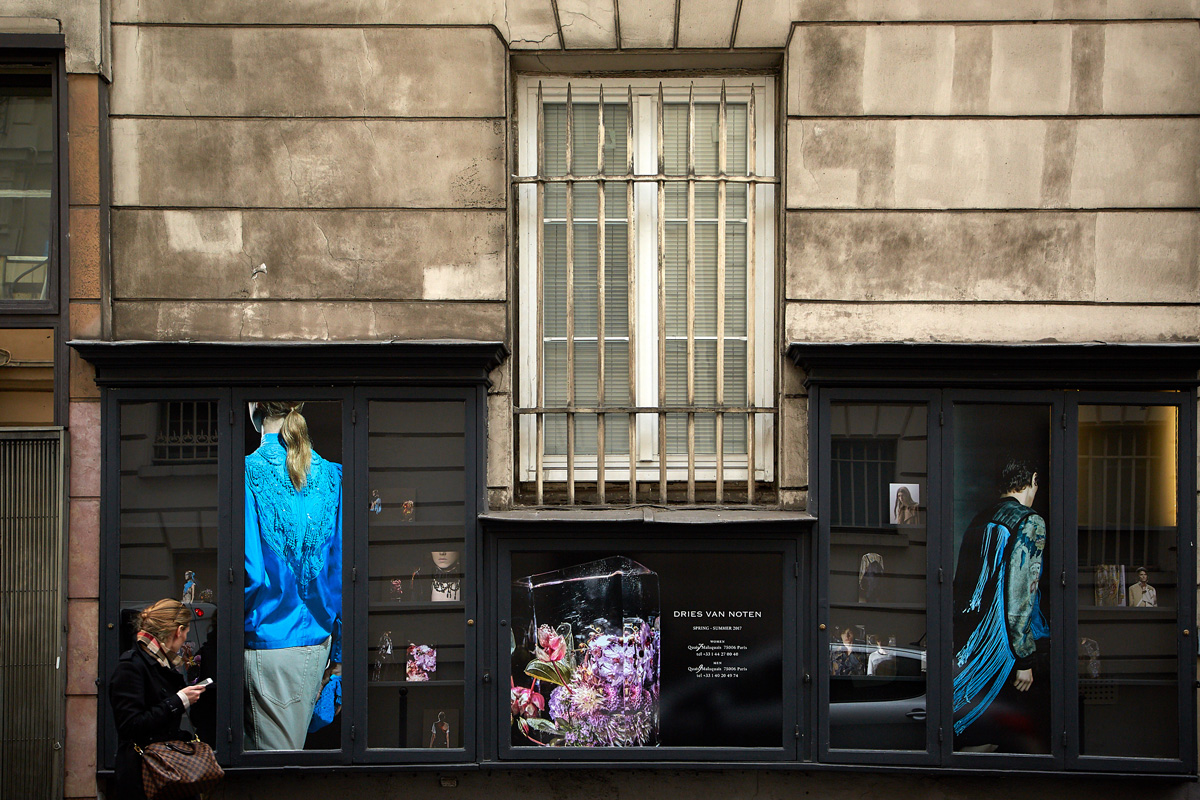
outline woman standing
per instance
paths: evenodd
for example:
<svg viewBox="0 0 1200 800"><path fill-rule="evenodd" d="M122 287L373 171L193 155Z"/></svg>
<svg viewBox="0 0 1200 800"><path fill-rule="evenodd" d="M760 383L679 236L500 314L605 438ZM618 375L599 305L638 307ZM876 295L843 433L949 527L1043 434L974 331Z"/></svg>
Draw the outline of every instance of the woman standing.
<svg viewBox="0 0 1200 800"><path fill-rule="evenodd" d="M192 738L180 729L182 716L206 689L199 686L185 686L185 679L178 669L182 662L178 651L186 641L193 613L180 602L173 599L163 599L140 612L137 624L138 630L134 647L122 654L109 684L109 697L118 734L115 797L121 800L144 800L141 757L133 748L154 742L186 740Z"/></svg>

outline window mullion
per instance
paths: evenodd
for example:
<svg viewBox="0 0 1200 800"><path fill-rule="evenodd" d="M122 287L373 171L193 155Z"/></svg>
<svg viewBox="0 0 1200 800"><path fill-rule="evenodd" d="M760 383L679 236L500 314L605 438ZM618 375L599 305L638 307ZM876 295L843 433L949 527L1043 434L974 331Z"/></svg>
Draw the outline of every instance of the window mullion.
<svg viewBox="0 0 1200 800"><path fill-rule="evenodd" d="M659 326L657 297L658 293L658 258L656 244L658 217L655 183L640 180L635 187L637 252L635 265L637 276L636 324L640 330L634 341L638 356L636 404L641 408L656 405L659 379L656 332ZM636 175L654 175L654 105L650 97L638 96L634 154ZM653 459L657 441L658 417L652 414L637 415L638 461L647 462Z"/></svg>

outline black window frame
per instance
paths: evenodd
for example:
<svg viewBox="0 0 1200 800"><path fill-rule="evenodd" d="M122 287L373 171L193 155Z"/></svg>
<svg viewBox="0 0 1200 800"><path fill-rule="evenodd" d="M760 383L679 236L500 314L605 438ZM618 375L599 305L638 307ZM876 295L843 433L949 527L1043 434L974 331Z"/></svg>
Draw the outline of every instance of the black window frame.
<svg viewBox="0 0 1200 800"><path fill-rule="evenodd" d="M1193 345L964 345L874 344L840 345L793 343L788 354L806 371L810 402L810 507L818 518L815 553L816 615L809 641L815 649L827 639L816 627L828 621L829 514L830 486L822 479L830 458L830 408L833 403L928 403L929 412L929 539L940 538L928 572L930 651L929 716L929 753L828 750L828 675L822 675L813 694L813 712L818 733L817 760L851 765L926 766L930 771L1125 774L1195 777L1197 768L1195 595L1196 512L1197 392L1200 347ZM1178 650L1179 759L1086 755L1080 752L1079 680L1076 649L1065 644L1077 639L1079 621L1077 553L1078 507L1078 412L1080 405L1168 405L1178 410L1177 481L1178 602L1175 616ZM949 589L955 566L951 532L953 524L954 406L965 403L1049 405L1051 476L1041 485L1052 493L1048 528L1066 532L1047 543L1054 569L1044 572L1043 585L1049 584L1053 669L1050 755L954 753L950 727L951 689L948 666L934 680L933 665L948 660L952 631L952 597ZM939 712L945 732L936 742Z"/></svg>
<svg viewBox="0 0 1200 800"><path fill-rule="evenodd" d="M0 33L0 69L10 65L27 65L44 66L50 71L54 112L53 116L55 148L52 212L50 231L49 283L46 300L0 300L0 330L14 328L51 330L54 341L54 382L53 413L55 425L66 425L68 417L70 353L67 344L69 293L66 267L69 263L69 158L68 140L69 120L67 74L65 61L66 35L45 33Z"/></svg>
<svg viewBox="0 0 1200 800"><path fill-rule="evenodd" d="M358 510L367 505L367 481L356 479L367 463L367 416L371 400L451 400L464 405L464 553L466 571L463 618L468 627L477 619L477 521L485 502L486 407L488 375L508 353L501 343L368 343L271 345L79 342L70 344L95 365L102 393L101 440L102 473L100 565L100 640L98 656L97 774L112 775L117 741L107 697L107 684L120 652L120 491L121 405L128 403L215 400L219 426L230 438L218 448L218 576L227 576L229 588L243 585L245 560L240 557L244 540L242 449L248 423L245 401L279 398L341 402L343 485L343 606L365 620L367 600L366 566L367 538L365 529L354 535ZM223 653L215 670L217 760L235 773L292 770L365 769L374 764L420 770L471 765L479 758L474 726L478 659L474 651L474 633L468 634L462 747L439 751L417 748L367 750L366 726L367 658L357 654L366 653L366 624L347 625L344 717L339 750L273 752L241 749L242 660L242 626L219 626L217 643ZM218 614L227 619L242 618L244 595L232 588L217 595Z"/></svg>

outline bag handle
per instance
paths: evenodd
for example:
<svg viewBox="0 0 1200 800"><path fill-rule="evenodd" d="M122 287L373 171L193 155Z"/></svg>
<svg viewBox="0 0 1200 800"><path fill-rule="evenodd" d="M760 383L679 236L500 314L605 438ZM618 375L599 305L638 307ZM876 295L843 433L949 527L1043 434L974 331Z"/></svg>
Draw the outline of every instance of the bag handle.
<svg viewBox="0 0 1200 800"><path fill-rule="evenodd" d="M194 733L194 738L190 740L177 740L187 744L197 744L201 742L197 733ZM138 744L134 743L134 750L140 755L144 756L143 749ZM194 748L190 751L179 750L176 746L171 748L177 751L189 753L194 752ZM173 742L171 741L162 742L162 743L172 747Z"/></svg>

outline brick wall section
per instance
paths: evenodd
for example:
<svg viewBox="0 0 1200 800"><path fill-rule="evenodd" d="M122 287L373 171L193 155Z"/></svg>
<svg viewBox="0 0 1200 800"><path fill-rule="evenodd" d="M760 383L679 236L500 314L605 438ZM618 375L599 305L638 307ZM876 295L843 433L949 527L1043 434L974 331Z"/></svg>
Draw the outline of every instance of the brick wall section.
<svg viewBox="0 0 1200 800"><path fill-rule="evenodd" d="M92 368L72 351L69 388L69 507L67 583L66 724L64 798L88 798L96 796L96 741L97 719L96 693L98 637L100 447L100 404ZM92 74L73 74L68 76L70 193L69 200L70 253L64 280L69 281L69 338L99 338L100 332L101 209L100 94L103 90L100 77Z"/></svg>

